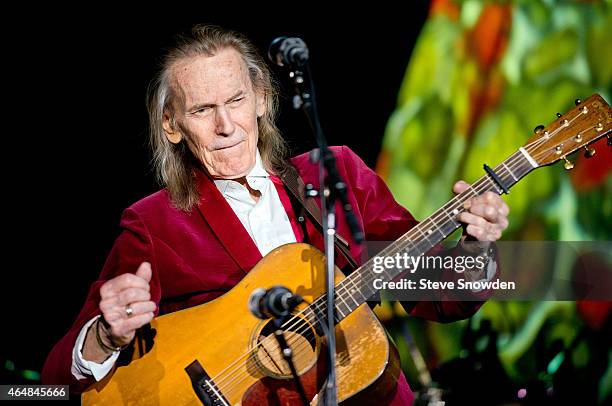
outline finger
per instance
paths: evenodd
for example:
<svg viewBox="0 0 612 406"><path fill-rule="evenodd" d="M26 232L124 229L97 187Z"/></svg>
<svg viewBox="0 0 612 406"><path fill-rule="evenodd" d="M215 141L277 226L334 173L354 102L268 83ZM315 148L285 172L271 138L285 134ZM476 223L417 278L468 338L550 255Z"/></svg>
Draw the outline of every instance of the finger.
<svg viewBox="0 0 612 406"><path fill-rule="evenodd" d="M489 241L491 240L487 239L487 234L484 228L477 226L473 224L469 224L465 229L468 235L469 235L475 238L479 241Z"/></svg>
<svg viewBox="0 0 612 406"><path fill-rule="evenodd" d="M482 217L478 215L474 214L470 212L462 212L456 217L459 221L468 225L473 225L485 229L491 225Z"/></svg>
<svg viewBox="0 0 612 406"><path fill-rule="evenodd" d="M125 312L123 312L117 311L117 308L114 308L108 311L102 312L102 315L108 324L113 325L119 322L124 319L125 319Z"/></svg>
<svg viewBox="0 0 612 406"><path fill-rule="evenodd" d="M484 242L491 242L496 241L501 238L502 233L500 227L491 226L485 227L477 226L473 224L469 224L465 229L467 234L475 238L479 241Z"/></svg>
<svg viewBox="0 0 612 406"><path fill-rule="evenodd" d="M501 216L504 217L508 217L510 210L509 206L506 203L506 202L501 199L501 207L498 208L499 211Z"/></svg>
<svg viewBox="0 0 612 406"><path fill-rule="evenodd" d="M143 262L139 267L135 275L143 279L147 282L147 284L150 282L152 274L152 270L151 266L149 262Z"/></svg>
<svg viewBox="0 0 612 406"><path fill-rule="evenodd" d="M154 317L154 312L149 312L147 313L141 314L122 320L115 325L117 326L110 325L114 329L116 326L116 330L112 330L114 334L117 331L117 335L124 335L131 334L135 330L150 322Z"/></svg>
<svg viewBox="0 0 612 406"><path fill-rule="evenodd" d="M131 288L121 291L117 296L117 305L123 306L137 302L142 301L149 301L151 297L150 292L139 288Z"/></svg>
<svg viewBox="0 0 612 406"><path fill-rule="evenodd" d="M157 306L156 306L155 302L151 301L142 301L138 302L135 302L128 305L132 308L133 312L131 317L134 317L136 315L152 312L155 312Z"/></svg>
<svg viewBox="0 0 612 406"><path fill-rule="evenodd" d="M142 278L131 273L124 273L104 283L100 289L100 294L102 298L109 297L117 294L118 292L127 288L141 288L146 290L150 290L149 282Z"/></svg>
<svg viewBox="0 0 612 406"><path fill-rule="evenodd" d="M141 288L130 288L123 290L112 296L105 298L101 300L99 306L102 312L109 311L116 307L124 307L129 304L140 301L149 301L151 296L150 292Z"/></svg>
<svg viewBox="0 0 612 406"><path fill-rule="evenodd" d="M141 314L131 317L128 319L123 319L113 322L109 322L111 327L110 332L113 337L117 337L123 340L126 337L130 337L135 330L150 322L154 317L154 312L149 312L147 313Z"/></svg>
<svg viewBox="0 0 612 406"><path fill-rule="evenodd" d="M457 194L463 193L466 190L471 186L466 182L462 180L458 180L453 186L453 192Z"/></svg>
<svg viewBox="0 0 612 406"><path fill-rule="evenodd" d="M487 204L500 205L503 201L498 195L490 191L484 193L474 197L471 200L471 204Z"/></svg>
<svg viewBox="0 0 612 406"><path fill-rule="evenodd" d="M497 224L500 220L500 215L498 210L495 206L488 204L473 204L469 209L469 213L478 216L482 217L490 223Z"/></svg>
<svg viewBox="0 0 612 406"><path fill-rule="evenodd" d="M100 301L99 306L100 311L102 312L104 316L107 321L110 321L108 315L118 307L118 303L117 305L118 300L117 296L113 296L110 298L104 299Z"/></svg>
<svg viewBox="0 0 612 406"><path fill-rule="evenodd" d="M508 226L509 225L509 221L508 221L507 217L502 217L498 223L498 227L500 228L500 232L501 231L505 230Z"/></svg>

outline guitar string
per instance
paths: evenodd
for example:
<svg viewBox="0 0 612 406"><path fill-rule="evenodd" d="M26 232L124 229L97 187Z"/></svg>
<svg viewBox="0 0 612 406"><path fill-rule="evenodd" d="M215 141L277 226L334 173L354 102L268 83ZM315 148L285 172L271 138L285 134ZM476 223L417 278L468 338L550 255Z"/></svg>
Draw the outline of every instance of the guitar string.
<svg viewBox="0 0 612 406"><path fill-rule="evenodd" d="M356 283L353 279L349 276L338 284L343 284L337 292L339 299L343 301L346 308L350 310L349 305L348 307L345 300L344 302L345 296L344 298L343 293L349 293L349 296L355 301L354 297L350 293L348 289L348 285L346 285L344 281L350 282ZM524 148L530 148L535 146L535 144L540 144L546 141L549 141L552 137L556 135L556 133L565 127L566 127L570 124L558 128L551 133L549 135L547 138L541 138L537 139L530 143ZM227 388L227 385L232 384L233 380L229 382L225 382L226 379L222 379L217 382L214 381L223 374L227 374L233 371L223 372L225 371L221 371L212 379L219 388L222 386ZM298 317L304 310L312 311L308 306L302 311L292 318L295 320L293 325L287 328L294 328L297 324L302 323L306 323L304 320ZM523 155L519 155L515 152L513 157L508 161L507 165L510 165L514 169L521 168L514 165L517 159L521 158ZM495 184L488 178L482 178L482 180L486 180L489 184L484 184L480 187L478 192L475 192L476 195L490 186ZM248 353L246 353L238 359L234 361L234 363L239 361L246 356L253 355L253 351ZM409 233L407 233L398 239L398 241L407 237ZM258 344L258 346L263 346L265 340L271 337L268 337ZM305 328L308 333L312 334L312 332L307 325ZM541 153L534 156L539 158L539 155L542 155L547 152L546 150ZM501 164L496 167L501 174L501 168L499 168ZM506 170L511 176L512 174L512 170ZM273 350L277 350L279 346L275 345L275 349L274 347ZM550 155L556 151L551 151L547 154ZM461 196L462 195L458 195L453 199L451 201ZM318 298L317 300L313 301L313 305L317 303ZM433 223L432 219L426 219L425 221L429 220ZM225 369L227 369L227 367L231 367L232 364L228 365ZM421 232L421 233L427 240L427 237ZM299 340L297 339L290 341L293 342ZM287 324L293 320L290 320L286 322ZM577 116L570 121L574 121ZM340 291L344 288L344 292ZM224 382L223 386L220 382ZM571 137L566 140L572 139ZM471 187L472 191L475 190ZM415 226L416 229L419 226ZM347 281L348 278L351 281ZM296 333L300 333L297 330ZM421 231L420 229L416 231ZM449 204L447 203L445 206ZM316 306L318 307L318 303ZM233 374L228 376L232 376ZM352 274L355 275L356 273ZM347 316L342 315L345 317ZM587 130L582 130L585 131ZM527 166L529 165L524 165ZM419 223L422 224L424 223Z"/></svg>

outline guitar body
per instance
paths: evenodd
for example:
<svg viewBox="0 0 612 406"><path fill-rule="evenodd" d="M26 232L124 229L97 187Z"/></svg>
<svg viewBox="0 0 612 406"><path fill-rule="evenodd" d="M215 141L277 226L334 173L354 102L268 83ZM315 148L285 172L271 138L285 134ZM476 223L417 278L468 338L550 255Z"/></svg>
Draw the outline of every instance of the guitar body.
<svg viewBox="0 0 612 406"><path fill-rule="evenodd" d="M282 246L269 253L228 293L208 303L156 318L150 323L155 332L152 347L145 353L137 342L132 360L125 366L118 367L103 380L93 385L82 396L83 404L110 405L126 404L135 405L202 405L184 368L197 359L215 388L230 405L278 405L301 404L288 368L280 355L271 322L257 319L250 312L247 305L249 297L254 289L281 285L300 295L310 304L325 293L325 265L323 253L308 244L297 243ZM385 331L365 302L336 326L337 356L336 362L338 399L345 404L366 404L383 397L394 389L400 372L399 362L394 348L389 342ZM299 318L297 323L289 322L285 337L293 349L295 364L309 399L315 398L320 391L326 378L327 362L325 343L320 330L305 318ZM345 277L336 268L336 284ZM295 312L307 306L303 303Z"/></svg>

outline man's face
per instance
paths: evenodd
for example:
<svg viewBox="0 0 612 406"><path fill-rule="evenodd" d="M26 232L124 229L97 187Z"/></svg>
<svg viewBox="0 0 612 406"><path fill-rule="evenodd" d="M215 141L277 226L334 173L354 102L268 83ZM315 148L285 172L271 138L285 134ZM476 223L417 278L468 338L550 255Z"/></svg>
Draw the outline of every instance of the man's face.
<svg viewBox="0 0 612 406"><path fill-rule="evenodd" d="M257 117L263 115L265 108L264 97L254 90L246 66L239 53L230 47L217 52L215 56L200 56L178 62L173 68L174 88L179 97L174 100L175 119L177 128L170 127L170 116L164 115L164 128L169 141L176 143L186 135L190 141L190 148L213 177L232 179L247 175L255 163L258 138L258 130Z"/></svg>

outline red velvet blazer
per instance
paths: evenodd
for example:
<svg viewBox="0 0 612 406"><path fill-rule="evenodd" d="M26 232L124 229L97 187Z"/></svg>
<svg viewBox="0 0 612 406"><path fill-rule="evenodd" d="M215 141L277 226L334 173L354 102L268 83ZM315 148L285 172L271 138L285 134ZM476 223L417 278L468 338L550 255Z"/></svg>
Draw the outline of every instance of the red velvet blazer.
<svg viewBox="0 0 612 406"><path fill-rule="evenodd" d="M125 210L121 219L122 232L116 240L97 281L92 284L86 301L70 330L53 348L43 368L42 379L45 384L69 384L73 393L81 392L94 382L92 378L78 382L71 373L72 353L79 331L86 322L99 313L99 289L104 282L125 272L134 272L144 260L152 264L151 294L160 314L171 312L210 301L228 291L241 280L262 257L254 243L222 195L208 176L198 172L197 179L201 199L199 205L189 213L178 210L172 206L167 191L162 190L143 199ZM369 241L388 241L397 239L417 223L410 213L396 202L384 182L357 156L348 147L333 147L340 174L348 183L348 196L355 214ZM432 320L450 321L468 317L476 311L480 302L421 302L410 312L414 315ZM309 162L308 153L290 159L304 181L318 186L318 168ZM273 181L294 228L298 241L303 241L303 234L297 222L288 194L280 180L273 176ZM323 251L322 236L308 219L305 226L309 242ZM351 237L341 209L338 205L338 233L349 242ZM362 257L361 247L353 246L350 253L358 260ZM337 263L342 268L344 259L337 255Z"/></svg>

